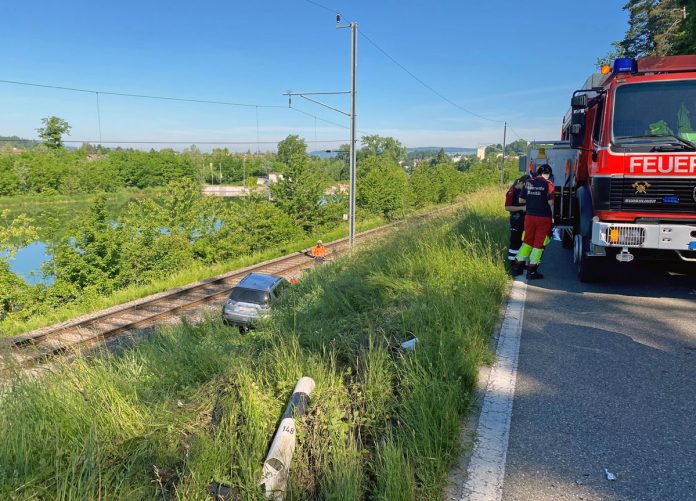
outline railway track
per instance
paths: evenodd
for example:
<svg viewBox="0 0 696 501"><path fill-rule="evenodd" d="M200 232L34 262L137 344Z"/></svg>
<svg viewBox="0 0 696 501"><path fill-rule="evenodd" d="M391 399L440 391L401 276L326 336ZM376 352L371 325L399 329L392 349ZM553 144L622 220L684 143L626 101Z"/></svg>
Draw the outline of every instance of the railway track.
<svg viewBox="0 0 696 501"><path fill-rule="evenodd" d="M215 277L127 303L80 318L7 339L3 350L5 356L10 355L10 363L16 363L23 367L31 367L58 355L77 352L137 330L151 327L167 318L184 315L223 299L240 280L250 272L275 274L288 278L313 265L313 261L301 252L291 254L223 274ZM356 234L356 244L392 230L398 222ZM334 256L348 248L348 237L325 244ZM449 206L411 219L423 219L453 209Z"/></svg>

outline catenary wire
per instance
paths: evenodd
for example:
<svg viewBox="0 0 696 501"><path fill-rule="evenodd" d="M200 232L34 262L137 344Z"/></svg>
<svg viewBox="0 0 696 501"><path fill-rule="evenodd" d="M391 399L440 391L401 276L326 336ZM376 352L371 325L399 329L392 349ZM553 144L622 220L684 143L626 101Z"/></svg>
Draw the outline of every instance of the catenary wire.
<svg viewBox="0 0 696 501"><path fill-rule="evenodd" d="M466 113L480 119L494 123L504 123L504 120L498 120L487 117L472 111L462 106L448 98L428 84L412 72L382 48L360 29L359 34L386 57L424 87L449 104ZM329 7L313 0L303 0L306 2L322 9L339 15L344 17L340 11ZM520 139L523 138L516 132L513 133ZM507 128L511 128L509 124Z"/></svg>
<svg viewBox="0 0 696 501"><path fill-rule="evenodd" d="M259 121L258 112L259 108L268 108L285 109L286 106L278 105L248 104L236 103L225 101L194 99L159 96L155 96L116 92L108 92L104 91L53 85L29 82L0 79L0 83L34 87L95 94L96 98L97 113L100 141L98 142L105 142L116 143L113 141L101 141L101 130L102 126L101 122L100 95L109 95L125 97L135 97L140 98L190 102L202 104L214 104L255 108L257 133L257 141L250 144L262 144L265 142L260 142L258 137ZM289 108L294 111L323 122L342 128L348 129L347 125L342 125L320 117L295 107ZM150 143L150 141L144 141L144 143ZM164 144L158 141L157 144ZM174 141L172 144L179 143ZM188 142L179 142L183 144Z"/></svg>
<svg viewBox="0 0 696 501"><path fill-rule="evenodd" d="M364 31L360 30L359 34L386 57L424 87L446 102L460 110L468 114L483 120L495 123L504 123L504 121L489 118L474 112L458 104L442 94L424 81L412 72L388 53L369 37L365 33Z"/></svg>
<svg viewBox="0 0 696 501"><path fill-rule="evenodd" d="M255 108L285 108L281 105L256 104L243 103L215 100L210 100L164 96L105 91L44 84L0 79L0 83L44 88L78 92L125 97L184 102L188 102L202 104L209 104Z"/></svg>
<svg viewBox="0 0 696 501"><path fill-rule="evenodd" d="M184 141L171 141L167 140L163 141L155 140L104 140L101 144L169 144L210 145L227 145L278 144L284 140L254 141L198 141L194 140ZM341 143L348 142L350 139L334 139L330 140L305 140L304 143ZM27 141L37 143L42 142L37 139L24 139L0 138L0 142L12 142ZM63 143L79 143L98 144L100 141L92 140L62 140Z"/></svg>

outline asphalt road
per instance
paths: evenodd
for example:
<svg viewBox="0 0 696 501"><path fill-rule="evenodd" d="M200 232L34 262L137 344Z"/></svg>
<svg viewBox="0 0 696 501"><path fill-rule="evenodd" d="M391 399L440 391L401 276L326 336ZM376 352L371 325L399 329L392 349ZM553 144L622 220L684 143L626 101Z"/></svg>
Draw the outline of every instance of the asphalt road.
<svg viewBox="0 0 696 501"><path fill-rule="evenodd" d="M542 269L547 278L529 283L527 294L503 490L503 500L609 499L613 500L696 500L696 274L676 274L663 265L616 267L603 284L582 284L575 278L571 254L554 241L544 257ZM613 482L606 479L605 468L618 478Z"/></svg>

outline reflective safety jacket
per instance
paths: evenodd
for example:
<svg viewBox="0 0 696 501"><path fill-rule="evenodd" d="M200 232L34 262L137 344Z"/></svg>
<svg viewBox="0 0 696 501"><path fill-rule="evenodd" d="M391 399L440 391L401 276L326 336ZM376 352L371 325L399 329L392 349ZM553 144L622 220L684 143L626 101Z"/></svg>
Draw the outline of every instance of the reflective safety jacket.
<svg viewBox="0 0 696 501"><path fill-rule="evenodd" d="M323 245L315 245L311 250L311 255L314 257L325 257L326 255L326 247Z"/></svg>
<svg viewBox="0 0 696 501"><path fill-rule="evenodd" d="M551 207L548 202L554 199L554 187L552 182L540 176L527 181L519 196L526 201L526 214L531 216L552 217Z"/></svg>

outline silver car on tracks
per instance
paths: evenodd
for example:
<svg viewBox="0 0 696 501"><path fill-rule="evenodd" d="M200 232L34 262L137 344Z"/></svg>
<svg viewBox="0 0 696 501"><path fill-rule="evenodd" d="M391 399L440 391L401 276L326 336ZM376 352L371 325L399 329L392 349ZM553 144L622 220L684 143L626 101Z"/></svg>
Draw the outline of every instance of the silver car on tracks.
<svg viewBox="0 0 696 501"><path fill-rule="evenodd" d="M232 290L223 307L222 314L224 322L229 325L235 325L239 327L240 332L245 332L256 324L259 319L269 314L270 309L280 297L285 289L290 285L288 281L282 277L273 275L258 273L250 273L241 280Z"/></svg>

